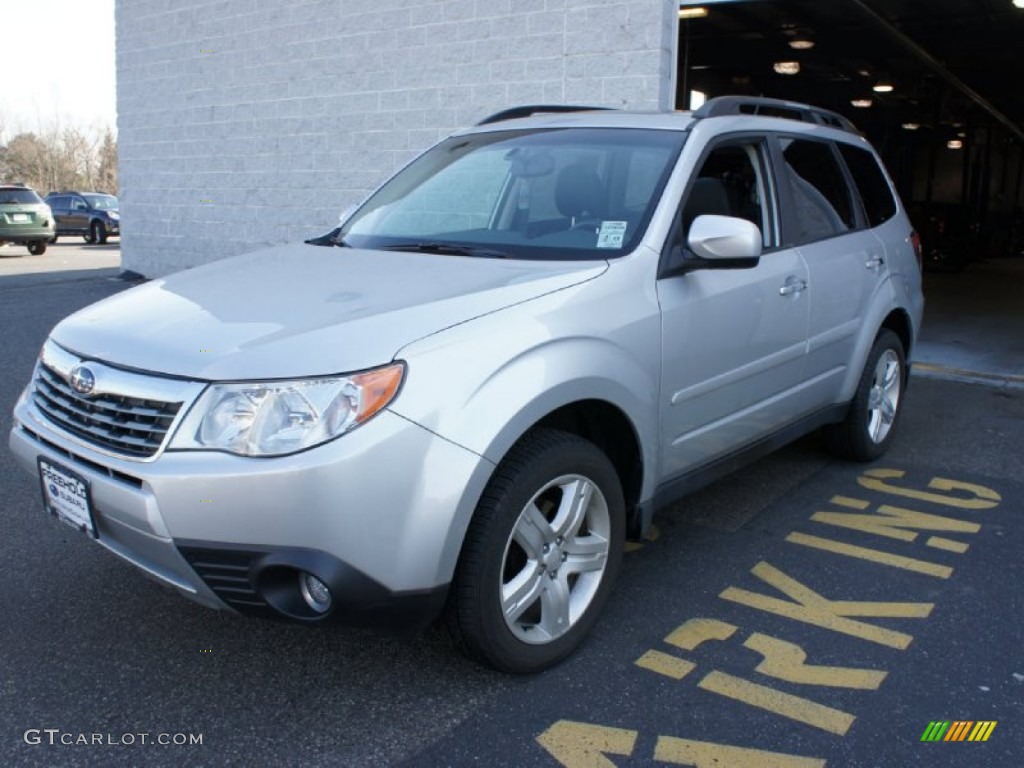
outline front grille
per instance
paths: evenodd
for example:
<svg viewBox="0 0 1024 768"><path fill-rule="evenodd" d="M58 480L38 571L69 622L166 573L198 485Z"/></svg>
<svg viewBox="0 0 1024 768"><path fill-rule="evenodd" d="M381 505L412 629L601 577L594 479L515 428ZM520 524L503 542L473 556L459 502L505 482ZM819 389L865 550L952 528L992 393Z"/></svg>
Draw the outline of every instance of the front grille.
<svg viewBox="0 0 1024 768"><path fill-rule="evenodd" d="M269 607L256 591L249 576L251 563L266 553L241 550L228 550L178 545L179 550L197 574L216 595L229 605L242 613L270 615Z"/></svg>
<svg viewBox="0 0 1024 768"><path fill-rule="evenodd" d="M32 395L35 405L51 421L64 430L90 443L115 453L135 458L151 457L159 450L182 403L141 399L125 395L105 393L87 397L77 394L58 372L41 363L38 368Z"/></svg>
<svg viewBox="0 0 1024 768"><path fill-rule="evenodd" d="M143 487L143 481L135 476L116 470L93 461L66 449L47 439L24 425L20 425L21 432L65 458L82 465L102 475L106 475L115 480L140 489Z"/></svg>

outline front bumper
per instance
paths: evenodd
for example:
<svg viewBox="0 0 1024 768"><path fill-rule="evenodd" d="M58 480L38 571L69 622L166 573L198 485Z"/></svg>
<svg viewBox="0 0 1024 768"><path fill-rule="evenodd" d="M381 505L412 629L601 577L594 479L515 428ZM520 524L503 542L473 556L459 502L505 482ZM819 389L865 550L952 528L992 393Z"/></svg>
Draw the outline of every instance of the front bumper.
<svg viewBox="0 0 1024 768"><path fill-rule="evenodd" d="M417 628L432 619L441 608L468 521L492 467L487 461L386 410L358 429L327 444L296 455L271 459L248 458L207 451L163 453L153 461L133 461L104 455L58 431L23 394L17 405L9 444L19 464L35 475L39 455L69 468L88 479L99 543L189 598L208 606L301 621L333 620ZM318 614L297 603L299 571L311 573L330 587L334 601L328 613Z"/></svg>

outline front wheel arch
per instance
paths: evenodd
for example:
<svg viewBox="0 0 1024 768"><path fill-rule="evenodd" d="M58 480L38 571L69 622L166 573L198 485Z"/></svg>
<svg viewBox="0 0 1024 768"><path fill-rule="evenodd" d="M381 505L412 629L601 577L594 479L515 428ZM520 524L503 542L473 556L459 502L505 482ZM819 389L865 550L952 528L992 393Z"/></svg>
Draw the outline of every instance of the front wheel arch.
<svg viewBox="0 0 1024 768"><path fill-rule="evenodd" d="M616 470L600 448L576 435L545 427L529 431L508 453L493 474L481 498L464 539L444 615L450 634L468 655L495 668L511 673L532 673L552 666L564 659L585 639L607 599L620 566L625 535L625 505ZM581 490L576 515L567 512L578 503L568 494Z"/></svg>

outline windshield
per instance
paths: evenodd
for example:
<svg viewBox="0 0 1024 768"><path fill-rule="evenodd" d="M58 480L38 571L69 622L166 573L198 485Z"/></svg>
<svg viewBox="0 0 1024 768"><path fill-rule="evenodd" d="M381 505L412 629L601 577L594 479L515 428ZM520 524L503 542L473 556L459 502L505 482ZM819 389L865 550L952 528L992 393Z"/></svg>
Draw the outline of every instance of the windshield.
<svg viewBox="0 0 1024 768"><path fill-rule="evenodd" d="M102 210L118 210L118 199L112 195L100 194L84 194L82 195L93 209Z"/></svg>
<svg viewBox="0 0 1024 768"><path fill-rule="evenodd" d="M635 247L645 229L685 139L685 133L677 131L603 128L569 128L540 130L490 132L449 138L420 157L378 190L341 228L337 239L353 247L414 249L429 252L550 260L573 259L600 259L622 255Z"/></svg>
<svg viewBox="0 0 1024 768"><path fill-rule="evenodd" d="M27 188L0 188L0 204L38 204L43 202L41 198L32 190Z"/></svg>

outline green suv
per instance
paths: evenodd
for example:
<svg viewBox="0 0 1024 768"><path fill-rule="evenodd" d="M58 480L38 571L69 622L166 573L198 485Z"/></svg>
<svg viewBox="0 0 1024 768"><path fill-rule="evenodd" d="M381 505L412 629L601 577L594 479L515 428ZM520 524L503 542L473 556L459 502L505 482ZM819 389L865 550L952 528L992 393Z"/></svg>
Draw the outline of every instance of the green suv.
<svg viewBox="0 0 1024 768"><path fill-rule="evenodd" d="M45 252L48 242L53 238L55 231L55 223L50 207L30 188L20 184L0 184L0 245L8 242L27 245L30 254L39 255Z"/></svg>

